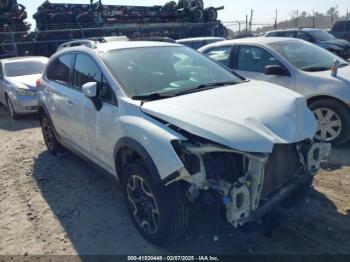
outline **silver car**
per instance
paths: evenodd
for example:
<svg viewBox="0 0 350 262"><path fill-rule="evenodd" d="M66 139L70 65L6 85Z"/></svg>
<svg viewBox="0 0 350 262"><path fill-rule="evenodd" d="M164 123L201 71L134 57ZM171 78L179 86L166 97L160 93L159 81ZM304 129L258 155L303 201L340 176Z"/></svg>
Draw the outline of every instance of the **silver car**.
<svg viewBox="0 0 350 262"><path fill-rule="evenodd" d="M12 118L17 119L18 115L34 113L38 110L38 103L36 83L41 76L41 75L49 58L41 57L19 57L0 60L0 102L4 104L8 108Z"/></svg>
<svg viewBox="0 0 350 262"><path fill-rule="evenodd" d="M346 143L350 138L350 67L348 62L328 51L315 45L302 40L297 39L273 37L265 38L261 37L259 38L250 38L220 42L202 47L199 51L207 55L211 58L219 62L245 77L249 79L260 80L270 82L290 89L298 92L306 96L309 107L314 113L318 121L318 126L316 136L318 140L330 142L336 145ZM333 67L335 61L338 62L339 70Z"/></svg>
<svg viewBox="0 0 350 262"><path fill-rule="evenodd" d="M206 45L222 41L226 40L225 38L219 37L197 37L195 38L188 38L176 40L176 43L180 44L185 45L194 49L198 49Z"/></svg>
<svg viewBox="0 0 350 262"><path fill-rule="evenodd" d="M79 42L68 43L51 57L39 84L39 117L45 142L49 151L55 154L69 149L116 177L120 182L132 221L142 236L152 243L161 244L175 239L185 233L189 222L189 210L194 204L210 195L215 196L207 202L215 202L217 206L226 216L226 221L236 227L255 220L267 212L290 193L302 185L309 184L320 167L320 161L330 152L330 145L312 141L317 125L312 112L307 108L305 96L266 82L246 81L196 51L178 44L159 42L125 41L104 42L83 40Z"/></svg>

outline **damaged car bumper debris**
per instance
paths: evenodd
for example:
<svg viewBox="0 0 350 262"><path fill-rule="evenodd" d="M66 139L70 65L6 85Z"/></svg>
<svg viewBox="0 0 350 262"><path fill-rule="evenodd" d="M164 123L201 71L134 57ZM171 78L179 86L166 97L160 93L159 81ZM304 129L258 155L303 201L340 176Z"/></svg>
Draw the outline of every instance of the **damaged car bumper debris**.
<svg viewBox="0 0 350 262"><path fill-rule="evenodd" d="M240 152L217 144L193 143L186 141L173 141L174 147L185 167L177 172L177 177L168 182L167 185L180 180L188 181L189 185L187 196L193 201L199 196L200 192L212 190L220 195L225 212L227 221L236 227L240 226L248 222L257 220L302 184L312 181L313 176L318 172L321 160L330 154L331 145L324 143L314 143L310 140L292 144L276 144L271 154Z"/></svg>

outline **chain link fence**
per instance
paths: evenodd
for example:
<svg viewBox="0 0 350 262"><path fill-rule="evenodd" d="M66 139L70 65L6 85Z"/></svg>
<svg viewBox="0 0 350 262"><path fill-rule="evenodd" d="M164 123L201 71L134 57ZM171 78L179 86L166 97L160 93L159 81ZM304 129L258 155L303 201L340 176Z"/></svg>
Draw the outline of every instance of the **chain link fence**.
<svg viewBox="0 0 350 262"><path fill-rule="evenodd" d="M17 32L4 32L0 33L0 58L3 57L29 55L40 55L49 56L54 53L59 45L70 40L82 39L94 37L115 36L127 36L131 38L156 37L168 37L174 39L179 39L188 37L205 36L221 36L226 37L228 33L226 28L219 22L211 23L179 23L129 24L121 24L111 27L86 28L74 29L67 29L27 32L23 31Z"/></svg>

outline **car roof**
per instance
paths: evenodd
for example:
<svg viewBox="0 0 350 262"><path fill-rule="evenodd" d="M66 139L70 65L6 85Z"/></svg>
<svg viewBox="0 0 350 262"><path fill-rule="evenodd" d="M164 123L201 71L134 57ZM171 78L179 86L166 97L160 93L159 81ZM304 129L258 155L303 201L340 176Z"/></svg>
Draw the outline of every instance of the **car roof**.
<svg viewBox="0 0 350 262"><path fill-rule="evenodd" d="M274 30L266 32L266 34L277 32L286 32L301 31L307 31L305 32L312 31L325 31L325 29L313 28L296 28L292 29L288 29Z"/></svg>
<svg viewBox="0 0 350 262"><path fill-rule="evenodd" d="M29 60L48 60L48 58L43 56L24 56L22 57L16 57L0 59L0 63L1 62L5 63L10 62L24 61Z"/></svg>
<svg viewBox="0 0 350 262"><path fill-rule="evenodd" d="M66 52L83 51L81 50L88 51L106 52L108 51L126 49L138 48L155 47L179 47L183 46L175 43L162 42L152 41L114 41L101 43L97 42L97 43L92 41L91 43L93 43L93 47L89 47L85 45L81 45L68 47L63 48L56 52L55 55L56 57L56 54L61 54Z"/></svg>
<svg viewBox="0 0 350 262"><path fill-rule="evenodd" d="M225 38L219 37L196 37L192 38L187 38L176 40L177 43L189 42L194 41L212 40L225 40Z"/></svg>
<svg viewBox="0 0 350 262"><path fill-rule="evenodd" d="M250 44L254 45L267 46L270 44L275 43L287 41L304 41L299 39L286 37L252 37L248 38L245 38L228 40L214 43L205 46L199 49L200 53L208 49L209 48L225 46L229 45L240 44L245 44L249 45Z"/></svg>
<svg viewBox="0 0 350 262"><path fill-rule="evenodd" d="M244 43L248 44L250 43L255 44L260 43L258 44L263 44L267 45L273 43L285 41L298 41L298 39L286 37L252 37L248 38L244 38L228 40L211 44L214 45L222 45L229 44Z"/></svg>

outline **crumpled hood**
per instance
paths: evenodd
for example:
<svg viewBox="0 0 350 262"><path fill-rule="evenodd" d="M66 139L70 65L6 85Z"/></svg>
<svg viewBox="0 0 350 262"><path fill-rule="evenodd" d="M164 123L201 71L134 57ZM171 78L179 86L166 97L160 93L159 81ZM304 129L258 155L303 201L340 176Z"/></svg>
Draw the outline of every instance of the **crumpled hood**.
<svg viewBox="0 0 350 262"><path fill-rule="evenodd" d="M36 82L40 77L41 79L41 74L35 74L33 75L20 76L12 77L8 77L8 80L10 83L18 88L32 90L36 90Z"/></svg>
<svg viewBox="0 0 350 262"><path fill-rule="evenodd" d="M251 81L243 84L233 85L162 100L147 102L142 105L142 111L176 126L196 135L235 149L247 152L268 153L272 152L274 144L292 143L301 141L314 136L316 129L316 121L311 111L307 108L305 97L282 87L270 84L266 82Z"/></svg>
<svg viewBox="0 0 350 262"><path fill-rule="evenodd" d="M350 47L350 43L348 41L341 39L333 39L335 40L322 41L320 42L325 42L325 43L334 45L344 48Z"/></svg>

